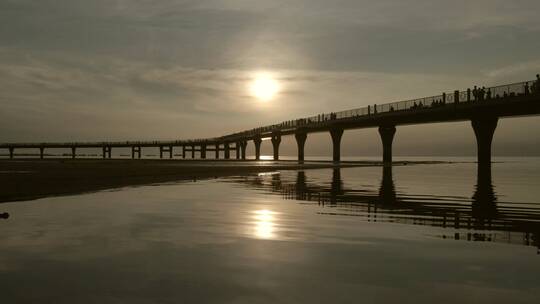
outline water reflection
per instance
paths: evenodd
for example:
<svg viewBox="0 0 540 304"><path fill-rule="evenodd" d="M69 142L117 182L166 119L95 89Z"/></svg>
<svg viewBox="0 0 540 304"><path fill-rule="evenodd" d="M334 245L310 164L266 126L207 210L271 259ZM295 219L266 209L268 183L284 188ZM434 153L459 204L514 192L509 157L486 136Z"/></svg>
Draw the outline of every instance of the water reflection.
<svg viewBox="0 0 540 304"><path fill-rule="evenodd" d="M314 202L320 206L319 214L339 216L356 216L368 221L380 221L416 225L425 225L442 228L442 233L436 236L444 239L500 242L540 247L539 241L540 229L540 211L536 208L527 208L517 203L503 202L498 205L496 192L492 183L490 170L478 172L477 183L472 197L425 195L416 195L398 191L393 178L392 167L384 167L379 188L375 191L367 187L349 185L344 182L339 167L333 170L331 180L327 183L309 179L305 171L297 172L295 178L289 174L275 174L268 176L245 177L234 181L276 194L288 199ZM263 211L257 223L257 236L263 238L273 237L272 213Z"/></svg>
<svg viewBox="0 0 540 304"><path fill-rule="evenodd" d="M476 219L475 224L475 228L478 229L491 228L492 220L496 219L498 214L497 207L497 199L492 182L491 173L491 167L483 168L479 167L477 177L477 183L475 186L475 191L472 197L472 216Z"/></svg>
<svg viewBox="0 0 540 304"><path fill-rule="evenodd" d="M389 205L394 204L397 200L397 198L393 179L392 170L392 166L383 166L383 174L379 191L379 201L381 204L385 204Z"/></svg>
<svg viewBox="0 0 540 304"><path fill-rule="evenodd" d="M253 217L254 221L254 233L255 237L263 239L269 239L274 238L275 226L275 217L276 213L269 210L264 209L262 210L257 210L252 213L254 213Z"/></svg>

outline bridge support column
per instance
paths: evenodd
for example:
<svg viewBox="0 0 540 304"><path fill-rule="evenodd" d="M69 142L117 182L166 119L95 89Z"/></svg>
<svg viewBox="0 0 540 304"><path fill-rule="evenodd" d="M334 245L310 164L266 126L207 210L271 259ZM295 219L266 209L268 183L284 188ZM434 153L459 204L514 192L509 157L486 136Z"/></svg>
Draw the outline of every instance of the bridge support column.
<svg viewBox="0 0 540 304"><path fill-rule="evenodd" d="M8 148L9 150L10 159L13 159L14 157L14 149L15 148L12 147Z"/></svg>
<svg viewBox="0 0 540 304"><path fill-rule="evenodd" d="M206 159L206 144L201 144L200 151L201 160L202 159Z"/></svg>
<svg viewBox="0 0 540 304"><path fill-rule="evenodd" d="M195 159L195 145L192 145L191 148L191 155L192 159Z"/></svg>
<svg viewBox="0 0 540 304"><path fill-rule="evenodd" d="M247 143L248 142L244 141L242 142L241 143L241 147L240 145L241 151L241 159L244 160L246 159L246 151Z"/></svg>
<svg viewBox="0 0 540 304"><path fill-rule="evenodd" d="M186 157L186 147L184 144L182 147L182 158L185 159Z"/></svg>
<svg viewBox="0 0 540 304"><path fill-rule="evenodd" d="M230 159L230 147L228 142L227 142L225 143L224 144L224 158L226 159Z"/></svg>
<svg viewBox="0 0 540 304"><path fill-rule="evenodd" d="M72 159L75 159L76 157L76 147L71 147L71 152L72 150L71 156L72 154Z"/></svg>
<svg viewBox="0 0 540 304"><path fill-rule="evenodd" d="M134 146L130 149L132 149L132 159L135 159L135 154L137 154L139 159L141 158L141 148L140 146L136 147L137 146Z"/></svg>
<svg viewBox="0 0 540 304"><path fill-rule="evenodd" d="M477 148L478 168L479 172L485 172L490 169L491 165L491 148L493 136L495 130L497 125L498 119L497 117L486 117L482 118L476 118L472 119L471 123L476 137L477 143Z"/></svg>
<svg viewBox="0 0 540 304"><path fill-rule="evenodd" d="M378 128L379 134L380 134L383 146L383 161L384 165L391 165L392 163L392 146L393 140L396 130L395 126L391 125L392 126L381 126Z"/></svg>
<svg viewBox="0 0 540 304"><path fill-rule="evenodd" d="M44 159L44 150L45 148L44 147L40 147L40 159Z"/></svg>
<svg viewBox="0 0 540 304"><path fill-rule="evenodd" d="M110 159L112 154L111 151L112 151L112 147L108 146L104 146L102 149L103 153L103 158L106 159L104 158L108 158Z"/></svg>
<svg viewBox="0 0 540 304"><path fill-rule="evenodd" d="M333 129L329 131L332 139L333 145L333 161L335 162L339 162L340 160L340 144L343 133L343 129Z"/></svg>
<svg viewBox="0 0 540 304"><path fill-rule="evenodd" d="M279 160L279 146L281 142L281 134L279 133L275 133L273 134L272 135L271 140L273 148L273 159L275 160Z"/></svg>
<svg viewBox="0 0 540 304"><path fill-rule="evenodd" d="M304 150L305 142L307 138L307 133L305 132L299 132L295 133L295 138L297 143L298 153L298 160L299 162L303 162L304 160Z"/></svg>
<svg viewBox="0 0 540 304"><path fill-rule="evenodd" d="M218 159L219 159L220 155L220 144L216 143L215 146L215 158Z"/></svg>
<svg viewBox="0 0 540 304"><path fill-rule="evenodd" d="M262 141L263 140L259 137L256 137L252 140L254 141L255 149L255 158L256 160L260 160L260 149Z"/></svg>
<svg viewBox="0 0 540 304"><path fill-rule="evenodd" d="M169 158L171 158L172 160L173 154L173 147L171 146L160 146L159 148L160 152L160 156L161 160L163 158L163 154L164 152L168 152L169 154Z"/></svg>
<svg viewBox="0 0 540 304"><path fill-rule="evenodd" d="M240 158L240 142L236 142L235 144L235 148L236 158L238 161Z"/></svg>

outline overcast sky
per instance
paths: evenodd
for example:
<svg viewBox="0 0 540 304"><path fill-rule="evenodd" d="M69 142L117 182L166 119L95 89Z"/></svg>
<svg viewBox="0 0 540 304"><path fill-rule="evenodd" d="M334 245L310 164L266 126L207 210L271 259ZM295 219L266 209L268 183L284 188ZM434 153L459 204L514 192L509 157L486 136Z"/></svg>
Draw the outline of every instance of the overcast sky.
<svg viewBox="0 0 540 304"><path fill-rule="evenodd" d="M237 0L131 0L0 0L0 142L35 141L172 139L211 137L304 116L437 94L478 85L494 85L533 79L540 70L540 0L470 0L466 1L430 0L286 0L281 1ZM475 154L474 137L469 123L399 127L396 136L395 152L402 155ZM540 155L540 117L501 120L494 141L496 154ZM377 155L380 150L380 142L374 129L345 132L342 151L346 155ZM279 94L271 102L261 103L248 93L248 84L258 71L267 71L276 76L281 86ZM309 137L306 144L307 154L324 154L330 151L330 139L326 133ZM287 138L284 153L295 154L293 142Z"/></svg>

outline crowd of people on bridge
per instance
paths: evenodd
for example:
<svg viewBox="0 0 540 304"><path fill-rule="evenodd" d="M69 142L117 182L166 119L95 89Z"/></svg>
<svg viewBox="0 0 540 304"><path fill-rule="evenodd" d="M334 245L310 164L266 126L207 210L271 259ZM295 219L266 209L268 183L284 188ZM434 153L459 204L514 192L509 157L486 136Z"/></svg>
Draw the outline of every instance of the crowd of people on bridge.
<svg viewBox="0 0 540 304"><path fill-rule="evenodd" d="M477 86L474 86L474 89L472 90L472 94L474 98L475 101L479 101L488 100L492 98L492 94L491 89L488 88L487 91L485 87L477 88Z"/></svg>
<svg viewBox="0 0 540 304"><path fill-rule="evenodd" d="M514 96L533 95L540 94L540 74L536 74L536 80L530 85L528 81L523 84L523 91L520 93L512 92L504 90L502 96L498 94L494 95L493 94L490 88L486 89L485 87L478 88L475 86L473 90L467 89L467 98L470 102L470 98L471 92L475 102L476 101L481 101L493 99L512 97Z"/></svg>

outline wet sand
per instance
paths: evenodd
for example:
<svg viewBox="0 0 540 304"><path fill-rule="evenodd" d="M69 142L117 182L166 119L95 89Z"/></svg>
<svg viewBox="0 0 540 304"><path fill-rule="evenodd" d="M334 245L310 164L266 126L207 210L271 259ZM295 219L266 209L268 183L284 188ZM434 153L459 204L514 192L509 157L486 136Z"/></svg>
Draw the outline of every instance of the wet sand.
<svg viewBox="0 0 540 304"><path fill-rule="evenodd" d="M0 160L0 202L5 202L23 200L31 200L49 196L66 195L132 186L186 180L193 180L285 170L301 170L340 167L381 166L381 162L343 162L339 163L310 161L300 164L295 161L272 161L198 160L133 160L111 159L107 160L85 159L70 160L66 159L50 159L44 160L24 159ZM393 165L399 165L420 164L429 162L400 162Z"/></svg>

